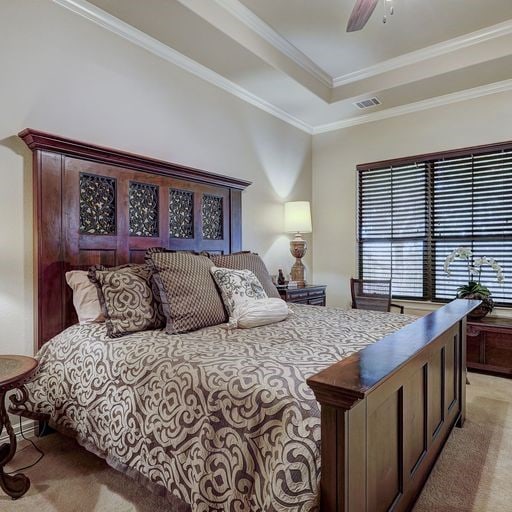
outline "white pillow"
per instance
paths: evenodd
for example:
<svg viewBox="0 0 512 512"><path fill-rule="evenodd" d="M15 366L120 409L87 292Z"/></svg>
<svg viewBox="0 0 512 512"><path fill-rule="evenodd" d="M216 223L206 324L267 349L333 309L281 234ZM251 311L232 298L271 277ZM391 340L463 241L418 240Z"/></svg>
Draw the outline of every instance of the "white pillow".
<svg viewBox="0 0 512 512"><path fill-rule="evenodd" d="M215 281L221 292L222 300L230 318L236 306L247 301L252 301L267 298L267 295L260 282L253 272L246 270L237 270L213 266L210 271Z"/></svg>
<svg viewBox="0 0 512 512"><path fill-rule="evenodd" d="M89 280L88 271L68 271L65 276L67 283L73 291L73 302L78 318L80 324L99 322L104 322L105 320L101 307L99 299L96 285Z"/></svg>
<svg viewBox="0 0 512 512"><path fill-rule="evenodd" d="M284 300L275 298L266 298L238 303L230 317L229 328L250 328L269 324L279 322L285 319L289 316L290 312L287 304Z"/></svg>

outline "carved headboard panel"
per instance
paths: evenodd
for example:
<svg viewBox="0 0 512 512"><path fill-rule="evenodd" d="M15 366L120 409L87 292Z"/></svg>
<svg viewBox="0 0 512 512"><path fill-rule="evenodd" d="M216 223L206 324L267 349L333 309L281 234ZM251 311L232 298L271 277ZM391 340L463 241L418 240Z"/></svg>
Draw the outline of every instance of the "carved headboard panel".
<svg viewBox="0 0 512 512"><path fill-rule="evenodd" d="M76 321L71 292L65 281L65 272L74 269L85 269L95 264L112 266L133 262L142 262L147 248L157 246L178 250L188 250L227 253L241 250L241 193L249 182L119 151L87 144L32 130L27 129L18 134L33 152L34 184L34 217L36 244L37 342L38 348L51 338Z"/></svg>

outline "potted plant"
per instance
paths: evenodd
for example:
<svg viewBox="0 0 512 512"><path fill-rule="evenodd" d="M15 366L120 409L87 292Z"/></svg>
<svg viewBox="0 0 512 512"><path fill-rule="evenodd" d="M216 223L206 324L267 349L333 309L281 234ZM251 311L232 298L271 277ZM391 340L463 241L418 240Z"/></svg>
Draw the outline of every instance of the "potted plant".
<svg viewBox="0 0 512 512"><path fill-rule="evenodd" d="M504 280L504 276L502 268L494 258L482 257L475 258L473 253L469 248L463 247L459 247L446 257L444 265L444 271L449 276L451 275L449 267L454 260L458 259L467 261L468 283L458 287L456 297L458 298L482 300L482 304L467 316L474 319L480 319L484 317L494 309L494 302L491 296L491 291L485 286L481 284L482 267L488 265L495 271L497 282L501 284Z"/></svg>

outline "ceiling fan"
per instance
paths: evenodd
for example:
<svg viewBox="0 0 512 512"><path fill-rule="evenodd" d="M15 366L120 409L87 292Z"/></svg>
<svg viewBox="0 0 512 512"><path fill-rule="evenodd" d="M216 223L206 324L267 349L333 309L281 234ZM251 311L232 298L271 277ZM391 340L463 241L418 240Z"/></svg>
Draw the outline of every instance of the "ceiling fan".
<svg viewBox="0 0 512 512"><path fill-rule="evenodd" d="M347 32L352 32L361 30L365 26L380 0L357 0L349 19L347 26ZM392 4L389 8L389 14L393 15L393 7ZM388 12L387 6L390 0L385 0L386 10ZM387 20L387 17L385 13L383 20L385 24Z"/></svg>

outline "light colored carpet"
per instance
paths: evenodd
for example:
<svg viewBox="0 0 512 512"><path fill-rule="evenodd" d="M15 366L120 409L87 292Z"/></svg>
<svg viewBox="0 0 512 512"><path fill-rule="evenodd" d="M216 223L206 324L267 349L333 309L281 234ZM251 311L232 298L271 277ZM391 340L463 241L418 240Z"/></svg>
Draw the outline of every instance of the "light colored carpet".
<svg viewBox="0 0 512 512"><path fill-rule="evenodd" d="M469 377L471 383L467 388L467 411L466 422L463 429L455 428L450 437L431 474L413 512L512 512L512 380L473 373L469 373Z"/></svg>
<svg viewBox="0 0 512 512"><path fill-rule="evenodd" d="M512 380L470 373L471 384L468 388L468 417L464 429L455 429L433 471L413 512L512 512ZM153 495L127 477L107 466L105 462L81 448L73 441L58 434L54 434L36 441L47 454L37 466L26 471L32 482L29 492L18 501L13 501L0 493L0 511L5 512L157 512L171 511L171 507L163 499ZM12 464L14 468L28 464L37 458L37 453L23 442Z"/></svg>

